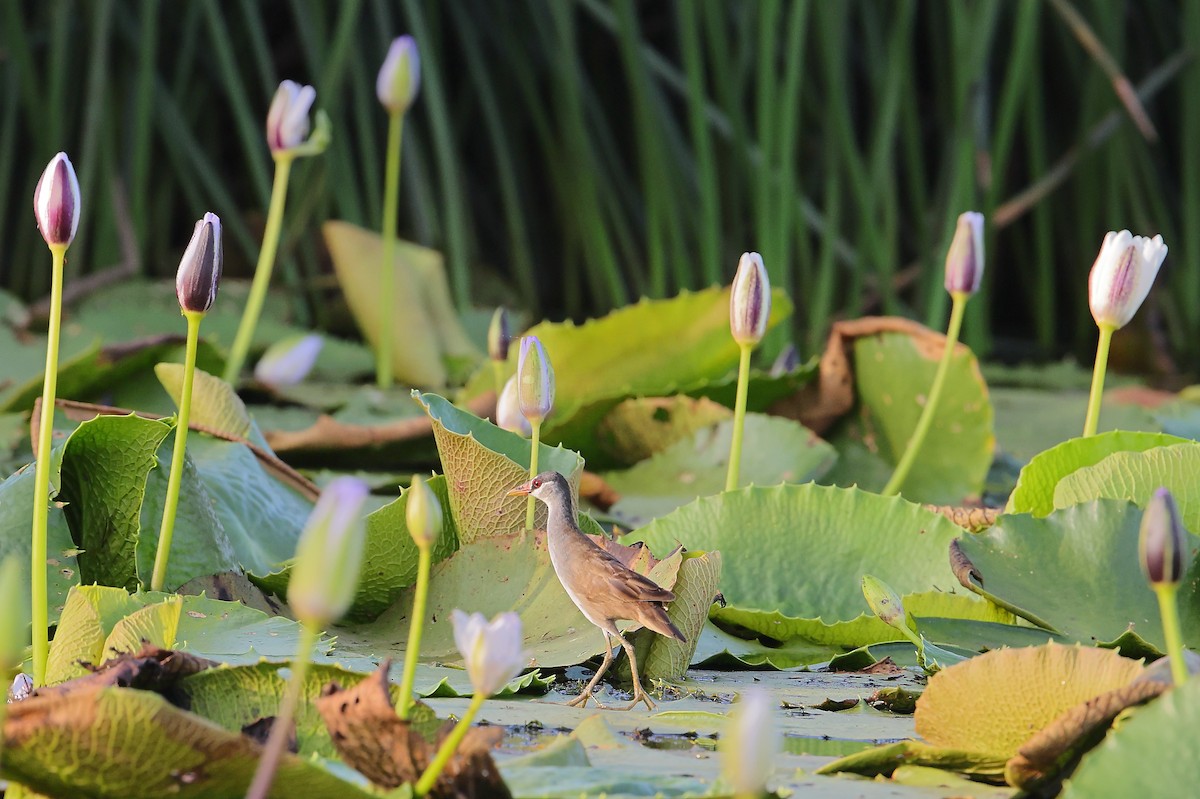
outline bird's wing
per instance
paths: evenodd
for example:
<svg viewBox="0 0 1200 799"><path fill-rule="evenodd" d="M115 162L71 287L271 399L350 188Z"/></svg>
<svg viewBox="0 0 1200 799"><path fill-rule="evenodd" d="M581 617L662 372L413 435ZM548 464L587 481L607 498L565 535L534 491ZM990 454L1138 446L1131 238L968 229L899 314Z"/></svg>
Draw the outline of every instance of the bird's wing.
<svg viewBox="0 0 1200 799"><path fill-rule="evenodd" d="M606 573L607 580L612 589L620 595L635 601L670 602L675 599L674 593L660 586L650 579L629 569L606 552L601 562L601 567Z"/></svg>

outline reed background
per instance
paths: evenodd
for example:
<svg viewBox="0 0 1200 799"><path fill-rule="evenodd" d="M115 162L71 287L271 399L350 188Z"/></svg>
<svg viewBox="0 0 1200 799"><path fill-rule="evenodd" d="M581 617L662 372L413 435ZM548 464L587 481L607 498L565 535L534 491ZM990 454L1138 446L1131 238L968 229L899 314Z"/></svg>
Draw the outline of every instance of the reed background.
<svg viewBox="0 0 1200 799"><path fill-rule="evenodd" d="M49 290L48 260L28 206L38 174L55 151L67 150L80 176L85 212L68 264L68 284L87 276L172 276L195 218L212 209L227 223L227 274L247 276L256 256L273 171L262 128L273 89L283 77L311 83L333 121L333 145L294 170L278 276L303 320L328 325L330 280L318 228L329 217L379 227L386 119L374 96L374 77L392 36L411 32L422 46L423 86L404 138L400 234L444 250L456 299L460 304L514 302L537 316L581 318L644 297L729 280L741 251L755 248L798 306L793 329L769 342L776 351L791 334L806 355L821 345L832 319L870 313L904 314L941 328L947 311L940 265L957 213L976 208L989 216L988 266L982 298L972 303L964 338L983 355L1010 360L1089 356L1096 336L1086 305L1086 275L1107 229L1163 234L1171 253L1131 341L1141 362L1188 376L1200 365L1200 3L1157 0L652 0L346 0L336 3L313 0L48 0L0 3L0 286L32 301Z"/></svg>

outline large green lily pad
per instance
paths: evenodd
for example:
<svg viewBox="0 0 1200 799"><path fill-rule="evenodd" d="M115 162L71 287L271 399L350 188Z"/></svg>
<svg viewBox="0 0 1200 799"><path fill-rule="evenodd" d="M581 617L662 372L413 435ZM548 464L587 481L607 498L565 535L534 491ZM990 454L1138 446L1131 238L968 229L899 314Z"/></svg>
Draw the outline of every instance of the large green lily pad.
<svg viewBox="0 0 1200 799"><path fill-rule="evenodd" d="M17 560L22 584L29 585L31 578L31 540L35 468L30 466L0 482L0 562L11 555ZM59 505L51 504L48 517L46 564L49 622L55 624L71 587L80 582L76 548L63 510Z"/></svg>
<svg viewBox="0 0 1200 799"><path fill-rule="evenodd" d="M1003 515L990 530L960 539L959 546L973 566L977 576L965 577L970 589L1072 640L1088 643L1112 642L1129 630L1162 652L1165 645L1156 597L1139 568L1138 537L1141 513L1135 506L1119 500L1098 500L1055 511L1044 519L1025 515ZM1200 572L1194 557L1200 548L1200 539L1189 533L1185 561L1191 564L1178 593L1185 644L1194 647L1200 645Z"/></svg>
<svg viewBox="0 0 1200 799"><path fill-rule="evenodd" d="M1060 480L1054 490L1054 507L1061 508L1099 498L1125 499L1143 507L1158 487L1169 488L1178 504L1183 523L1191 530L1200 532L1200 443L1189 442L1150 449L1143 452L1118 452L1105 457L1094 465L1078 469Z"/></svg>
<svg viewBox="0 0 1200 799"><path fill-rule="evenodd" d="M608 510L611 516L629 526L640 526L700 497L720 493L725 487L734 422L730 419L698 431L629 469L605 474L603 479L622 497ZM832 447L798 422L783 418L757 414L746 414L740 486L808 482L824 474L838 457Z"/></svg>

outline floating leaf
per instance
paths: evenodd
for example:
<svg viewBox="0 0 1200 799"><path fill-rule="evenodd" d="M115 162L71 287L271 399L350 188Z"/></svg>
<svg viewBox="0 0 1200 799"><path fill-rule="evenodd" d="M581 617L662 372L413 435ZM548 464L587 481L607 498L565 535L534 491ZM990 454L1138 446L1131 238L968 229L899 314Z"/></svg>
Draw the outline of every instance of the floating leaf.
<svg viewBox="0 0 1200 799"><path fill-rule="evenodd" d="M255 443L265 447L265 443L257 432L242 400L228 383L200 369L195 369L191 401L191 423L206 427L213 431L243 439L253 439ZM182 393L185 370L183 364L161 363L154 367L155 374L177 407Z"/></svg>
<svg viewBox="0 0 1200 799"><path fill-rule="evenodd" d="M597 427L596 438L602 459L624 466L629 466L645 459L700 430L732 417L732 411L708 399L677 395L668 397L637 397L621 401L607 414Z"/></svg>
<svg viewBox="0 0 1200 799"><path fill-rule="evenodd" d="M29 467L0 482L0 562L12 555L16 559L22 584L29 585L31 580L31 539L35 469ZM76 549L63 509L54 503L50 505L48 518L46 568L49 622L55 624L71 587L78 584L80 580Z"/></svg>
<svg viewBox="0 0 1200 799"><path fill-rule="evenodd" d="M1143 507L1158 487L1165 487L1172 491L1184 523L1192 531L1200 531L1200 443L1189 442L1137 452L1118 452L1105 457L1094 465L1081 468L1062 478L1054 488L1054 508L1062 508L1099 498L1125 499Z"/></svg>
<svg viewBox="0 0 1200 799"><path fill-rule="evenodd" d="M685 642L669 639L650 630L642 630L634 633L634 647L638 651L641 675L644 680L672 679L684 676L696 650L700 634L707 620L708 611L717 593L722 561L720 552L686 553L679 565L678 576L672 588L676 598L668 607L668 616L685 637Z"/></svg>

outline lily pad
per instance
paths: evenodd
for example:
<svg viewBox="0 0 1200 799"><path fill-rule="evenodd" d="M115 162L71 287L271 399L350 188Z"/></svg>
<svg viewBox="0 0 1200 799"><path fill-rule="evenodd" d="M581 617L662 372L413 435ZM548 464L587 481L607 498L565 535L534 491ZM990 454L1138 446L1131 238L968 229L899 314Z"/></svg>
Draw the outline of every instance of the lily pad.
<svg viewBox="0 0 1200 799"><path fill-rule="evenodd" d="M700 430L732 417L732 412L722 405L707 399L678 395L667 397L637 397L621 401L607 414L597 427L596 436L602 462L611 462L621 466L630 466L649 457Z"/></svg>
<svg viewBox="0 0 1200 799"><path fill-rule="evenodd" d="M1055 509L1055 490L1060 481L1077 470L1097 464L1108 456L1118 452L1143 452L1159 447L1188 442L1184 439L1160 433L1147 433L1120 431L1113 431L1088 437L1072 439L1050 448L1035 456L1023 469L1007 504L1006 513L1031 513L1037 516L1046 516Z"/></svg>
<svg viewBox="0 0 1200 799"><path fill-rule="evenodd" d="M673 588L676 597L668 609L668 616L685 637L684 642L670 639L646 629L634 633L634 646L639 655L642 675L646 680L679 678L685 674L697 647L698 639L707 619L708 611L716 595L722 566L721 553L717 552L684 553Z"/></svg>
<svg viewBox="0 0 1200 799"><path fill-rule="evenodd" d="M1156 597L1140 571L1137 549L1141 512L1134 506L1119 500L1098 500L1059 510L1042 519L1026 515L1003 515L995 526L982 533L962 538L957 546L969 562L959 564L960 578L969 589L1070 640L1088 643L1111 642L1130 630L1162 652L1165 645ZM1194 648L1200 645L1200 572L1195 556L1200 549L1200 539L1188 533L1185 560L1191 564L1178 592L1185 643Z"/></svg>
<svg viewBox="0 0 1200 799"><path fill-rule="evenodd" d="M734 422L726 419L713 427L700 430L629 469L605 474L603 479L622 497L607 511L612 517L630 526L640 526L700 497L719 493L724 490ZM741 474L741 485L774 485L780 483L803 483L818 478L830 468L837 456L833 448L802 425L789 419L758 414L746 414Z"/></svg>
<svg viewBox="0 0 1200 799"><path fill-rule="evenodd" d="M31 466L0 482L0 562L11 555L16 559L22 584L29 585L31 580L31 539L35 469ZM52 503L49 508L47 538L46 570L49 622L54 625L66 601L70 589L80 581L77 557L78 551L71 537L71 532L62 507Z"/></svg>

